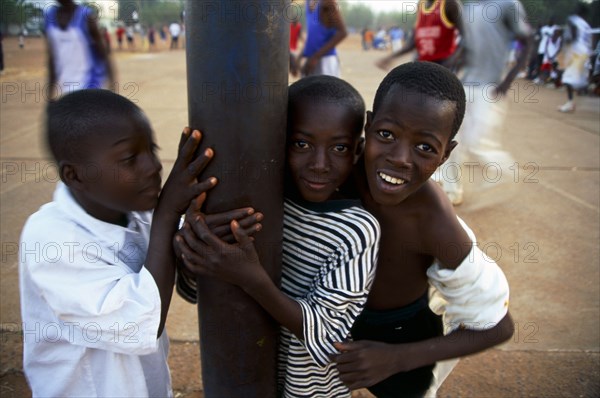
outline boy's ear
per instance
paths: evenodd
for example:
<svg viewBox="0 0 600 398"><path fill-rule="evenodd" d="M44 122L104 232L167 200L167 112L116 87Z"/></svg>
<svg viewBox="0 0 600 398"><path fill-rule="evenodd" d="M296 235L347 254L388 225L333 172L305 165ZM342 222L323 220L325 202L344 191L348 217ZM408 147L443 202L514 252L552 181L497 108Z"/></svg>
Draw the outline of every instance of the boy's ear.
<svg viewBox="0 0 600 398"><path fill-rule="evenodd" d="M451 153L456 147L458 144L458 142L454 140L453 140L449 142L445 150L444 155L440 163L440 165L441 165L447 161Z"/></svg>
<svg viewBox="0 0 600 398"><path fill-rule="evenodd" d="M367 111L366 114L366 123L364 128L365 132L369 129L373 119L373 115L372 111Z"/></svg>
<svg viewBox="0 0 600 398"><path fill-rule="evenodd" d="M356 165L356 164L362 155L364 151L365 145L365 139L362 135L357 141L356 148L354 155L353 164Z"/></svg>
<svg viewBox="0 0 600 398"><path fill-rule="evenodd" d="M76 164L69 162L65 161L61 161L58 166L60 178L64 184L71 188L78 189L76 188L82 184L80 173L80 168Z"/></svg>

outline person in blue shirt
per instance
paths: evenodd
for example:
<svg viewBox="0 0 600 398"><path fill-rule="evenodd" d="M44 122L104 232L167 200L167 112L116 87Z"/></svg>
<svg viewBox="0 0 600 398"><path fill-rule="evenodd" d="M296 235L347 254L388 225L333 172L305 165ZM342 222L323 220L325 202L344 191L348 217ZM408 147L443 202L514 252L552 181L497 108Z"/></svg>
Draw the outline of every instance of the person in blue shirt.
<svg viewBox="0 0 600 398"><path fill-rule="evenodd" d="M306 2L306 15L307 37L302 54L304 61L301 65L301 71L303 76L314 75L328 75L340 77L340 62L337 54L336 47L339 43L345 39L347 35L347 31L336 0L310 0Z"/></svg>

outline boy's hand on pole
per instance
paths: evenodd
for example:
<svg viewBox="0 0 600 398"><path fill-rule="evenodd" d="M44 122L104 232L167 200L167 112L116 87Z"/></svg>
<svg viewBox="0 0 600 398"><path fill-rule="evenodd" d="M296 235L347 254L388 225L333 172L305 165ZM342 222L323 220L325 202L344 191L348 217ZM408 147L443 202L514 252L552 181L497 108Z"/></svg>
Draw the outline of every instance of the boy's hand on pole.
<svg viewBox="0 0 600 398"><path fill-rule="evenodd" d="M188 270L197 275L216 277L226 282L237 285L243 288L250 287L259 282L266 273L260 262L254 246L253 240L237 221L232 221L230 226L237 243L233 244L228 244L211 232L203 215L199 215L191 224L186 222L184 226L175 237L174 244L176 252Z"/></svg>
<svg viewBox="0 0 600 398"><path fill-rule="evenodd" d="M265 216L261 213L257 213L252 207L246 207L232 210L220 213L210 214L203 214L202 208L206 195L202 194L192 200L186 212L185 218L187 223L191 223L199 216L203 216L206 224L213 234L214 234L222 240L228 243L235 243L236 241L232 233L230 225L233 220L237 221L247 234L251 236L263 229L260 223Z"/></svg>
<svg viewBox="0 0 600 398"><path fill-rule="evenodd" d="M187 126L183 132L180 140L178 157L161 193L159 202L159 206L180 215L184 213L192 200L212 188L217 184L217 180L214 176L198 183L198 177L213 157L214 153L210 148L207 149L194 160L194 155L200 143L201 137L201 133L197 130L191 131Z"/></svg>

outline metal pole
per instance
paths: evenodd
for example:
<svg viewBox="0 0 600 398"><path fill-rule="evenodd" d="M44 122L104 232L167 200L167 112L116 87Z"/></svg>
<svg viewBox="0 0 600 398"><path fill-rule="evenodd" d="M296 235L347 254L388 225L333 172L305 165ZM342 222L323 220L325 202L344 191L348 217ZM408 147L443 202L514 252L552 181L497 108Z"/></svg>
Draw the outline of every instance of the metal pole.
<svg viewBox="0 0 600 398"><path fill-rule="evenodd" d="M187 77L190 126L203 132L203 148L210 146L215 150L215 157L205 174L219 177L219 185L207 195L206 212L215 212L251 205L266 215L261 233L256 236L256 244L262 263L274 280L279 281L280 274L283 207L283 178L289 54L289 23L285 15L289 0L237 0L209 1L186 0ZM276 392L276 362L278 327L266 313L239 288L211 279L199 278L198 283L198 307L203 384L206 397L274 397Z"/></svg>

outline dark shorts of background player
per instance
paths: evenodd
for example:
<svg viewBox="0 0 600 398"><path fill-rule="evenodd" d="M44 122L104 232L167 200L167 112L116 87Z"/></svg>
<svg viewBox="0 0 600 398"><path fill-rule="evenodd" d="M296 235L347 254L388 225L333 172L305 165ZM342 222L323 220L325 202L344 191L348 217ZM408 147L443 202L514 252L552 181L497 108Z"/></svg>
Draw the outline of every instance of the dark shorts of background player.
<svg viewBox="0 0 600 398"><path fill-rule="evenodd" d="M365 309L357 319L352 328L351 333L353 340L370 340L391 343L409 343L443 335L443 326L441 317L433 313L428 307L428 293L418 300L402 308L388 311L376 311ZM369 391L379 398L396 397L422 397L430 387L433 376L432 371L435 365L430 365L407 372L398 373L369 388Z"/></svg>

